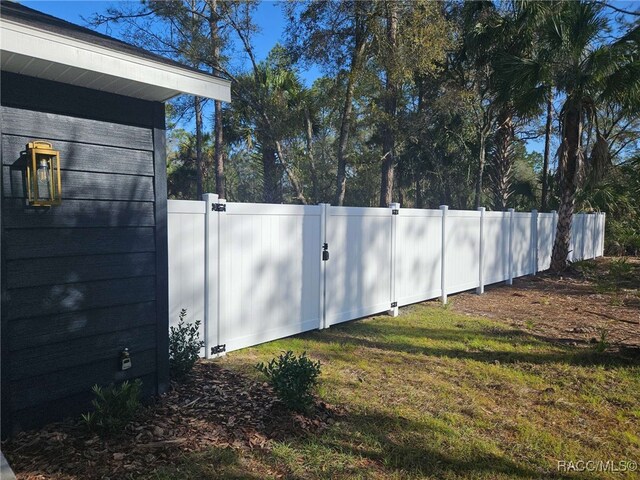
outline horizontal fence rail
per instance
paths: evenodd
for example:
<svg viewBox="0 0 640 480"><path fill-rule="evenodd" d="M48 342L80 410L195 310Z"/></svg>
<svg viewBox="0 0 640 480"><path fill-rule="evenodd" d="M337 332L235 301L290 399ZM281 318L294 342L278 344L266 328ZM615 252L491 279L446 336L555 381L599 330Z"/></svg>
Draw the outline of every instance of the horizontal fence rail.
<svg viewBox="0 0 640 480"><path fill-rule="evenodd" d="M230 351L386 311L397 315L398 307L439 297L446 303L448 295L473 289L482 294L486 285L502 282L511 283L514 278L549 269L557 222L557 213L501 212L450 210L444 205L437 210L403 209L397 203L384 208L334 207L324 203L316 206L228 203L213 194L205 194L202 201L169 200L168 204L169 264L169 301L171 325L176 325L181 309L187 309L187 322L201 321L201 337L205 340L204 355L208 358ZM605 214L577 214L573 216L569 260L574 261L603 256Z"/></svg>

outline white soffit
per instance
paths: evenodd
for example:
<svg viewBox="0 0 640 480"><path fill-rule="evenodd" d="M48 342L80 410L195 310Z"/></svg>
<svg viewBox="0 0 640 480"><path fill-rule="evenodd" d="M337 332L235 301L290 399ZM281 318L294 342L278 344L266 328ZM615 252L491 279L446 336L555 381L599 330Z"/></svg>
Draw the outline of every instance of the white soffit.
<svg viewBox="0 0 640 480"><path fill-rule="evenodd" d="M94 89L152 101L165 101L183 93L227 102L231 101L230 82L222 78L173 65L155 61L62 35L3 19L0 19L0 66L2 70Z"/></svg>

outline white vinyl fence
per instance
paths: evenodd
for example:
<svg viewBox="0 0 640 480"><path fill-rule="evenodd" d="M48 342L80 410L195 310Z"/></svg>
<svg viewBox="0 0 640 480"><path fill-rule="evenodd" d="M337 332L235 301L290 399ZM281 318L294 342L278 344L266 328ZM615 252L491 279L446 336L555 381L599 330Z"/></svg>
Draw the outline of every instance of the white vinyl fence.
<svg viewBox="0 0 640 480"><path fill-rule="evenodd" d="M187 321L200 320L206 357L299 333L386 311L395 314L400 306L440 297L446 303L447 295L472 289L482 294L485 285L505 281L510 284L514 278L549 268L557 218L555 213L486 212L483 207L476 211L455 211L443 206L438 210L402 209L396 203L387 208L335 207L325 204L315 206L227 203L208 193L203 201L168 201L169 264L169 303L171 324L176 325L181 308L187 309ZM594 258L603 254L605 214L576 214L573 219L570 260Z"/></svg>

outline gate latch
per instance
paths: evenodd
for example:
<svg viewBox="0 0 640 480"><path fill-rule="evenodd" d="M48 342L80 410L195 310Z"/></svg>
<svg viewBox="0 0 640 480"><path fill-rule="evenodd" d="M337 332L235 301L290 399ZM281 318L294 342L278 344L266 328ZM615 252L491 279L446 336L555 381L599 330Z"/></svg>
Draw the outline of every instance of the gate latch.
<svg viewBox="0 0 640 480"><path fill-rule="evenodd" d="M328 261L330 256L328 249L328 243L324 243L322 249L323 249L322 254L322 260L324 261Z"/></svg>

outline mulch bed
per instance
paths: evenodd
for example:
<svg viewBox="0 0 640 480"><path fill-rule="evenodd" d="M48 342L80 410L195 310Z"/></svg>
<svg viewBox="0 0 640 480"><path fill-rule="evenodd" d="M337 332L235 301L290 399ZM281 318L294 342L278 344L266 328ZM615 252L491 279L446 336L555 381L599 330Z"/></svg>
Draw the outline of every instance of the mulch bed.
<svg viewBox="0 0 640 480"><path fill-rule="evenodd" d="M51 424L38 431L23 432L2 445L2 450L19 480L52 479L113 479L149 473L159 466L176 464L185 454L204 450L210 447L245 449L268 449L270 441L319 432L335 421L339 414L335 408L317 401L312 414L305 416L288 412L276 398L269 384L254 381L211 362L197 363L187 382L172 385L172 390L141 412L137 420L131 423L119 437L104 440L93 434L77 419Z"/></svg>
<svg viewBox="0 0 640 480"><path fill-rule="evenodd" d="M591 344L600 340L602 332L606 332L606 338L612 350L630 350L640 354L640 289L640 258L630 258L626 261L634 268L627 280L620 281L616 288L610 291L598 287L597 278L605 276L611 263L612 258L602 258L594 262L596 269L590 278L577 270L570 270L561 276L546 273L514 279L513 286L501 284L487 287L484 295L465 293L451 297L452 307L455 311L492 318L527 331L546 340L578 346Z"/></svg>

